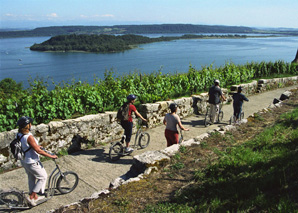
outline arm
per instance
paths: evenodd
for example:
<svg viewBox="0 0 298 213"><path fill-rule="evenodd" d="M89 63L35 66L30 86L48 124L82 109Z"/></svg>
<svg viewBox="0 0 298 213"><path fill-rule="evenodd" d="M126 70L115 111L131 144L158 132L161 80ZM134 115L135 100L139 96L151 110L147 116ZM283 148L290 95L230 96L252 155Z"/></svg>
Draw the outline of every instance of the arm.
<svg viewBox="0 0 298 213"><path fill-rule="evenodd" d="M180 120L178 123L178 125L182 130L189 131L189 129L184 127L181 122Z"/></svg>
<svg viewBox="0 0 298 213"><path fill-rule="evenodd" d="M164 117L163 124L166 125L167 125L166 119Z"/></svg>
<svg viewBox="0 0 298 213"><path fill-rule="evenodd" d="M138 117L140 117L143 121L147 122L148 121L144 118L143 118L141 114L136 110L135 113Z"/></svg>
<svg viewBox="0 0 298 213"><path fill-rule="evenodd" d="M244 96L244 100L248 102L250 100L246 98L246 96Z"/></svg>
<svg viewBox="0 0 298 213"><path fill-rule="evenodd" d="M226 99L224 95L222 93L221 97L223 101L226 101Z"/></svg>
<svg viewBox="0 0 298 213"><path fill-rule="evenodd" d="M55 159L59 158L55 155L51 155L41 149L41 146L37 145L32 135L30 135L27 140L28 143L32 148L33 149L39 154L41 155Z"/></svg>
<svg viewBox="0 0 298 213"><path fill-rule="evenodd" d="M219 86L218 86L220 97L223 101L226 101L226 99L222 91Z"/></svg>

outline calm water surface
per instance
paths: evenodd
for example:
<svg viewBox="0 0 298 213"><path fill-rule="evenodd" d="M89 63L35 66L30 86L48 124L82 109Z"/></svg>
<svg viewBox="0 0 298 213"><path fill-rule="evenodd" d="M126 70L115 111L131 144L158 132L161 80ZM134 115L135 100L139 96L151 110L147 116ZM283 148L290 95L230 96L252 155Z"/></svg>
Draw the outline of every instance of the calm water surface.
<svg viewBox="0 0 298 213"><path fill-rule="evenodd" d="M151 73L155 71L162 71L162 73L166 73L187 72L190 64L199 69L203 66L207 66L211 64L218 67L223 65L227 62L232 62L238 64L242 64L253 61L271 61L282 60L290 63L294 58L298 47L298 37L294 37L230 39L203 39L181 40L140 45L139 48L119 53L100 54L96 53L54 53L30 51L29 47L35 43L40 43L50 38L48 37L31 37L29 38L20 38L0 39L0 80L7 78L11 78L19 82L23 82L24 86L28 86L28 80L30 76L34 79L38 76L47 79L48 77L56 83L64 81L69 82L73 79L93 83L95 77L103 79L105 70L112 70L118 75L127 74L131 72L138 71L144 73Z"/></svg>

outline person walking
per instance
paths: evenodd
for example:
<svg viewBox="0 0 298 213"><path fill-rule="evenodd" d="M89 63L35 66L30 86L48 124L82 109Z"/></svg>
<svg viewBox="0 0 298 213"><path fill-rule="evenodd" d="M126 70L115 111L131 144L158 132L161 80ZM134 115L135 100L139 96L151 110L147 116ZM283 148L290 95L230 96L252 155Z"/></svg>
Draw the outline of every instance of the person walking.
<svg viewBox="0 0 298 213"><path fill-rule="evenodd" d="M128 110L128 120L121 120L120 123L122 127L124 130L126 145L125 151L128 152L132 152L133 150L129 145L131 139L133 126L132 114L133 112L144 121L146 122L148 121L144 118L142 116L137 110L135 106L134 105L135 99L136 101L136 96L132 94L131 94L127 96L127 100L126 104L128 104L129 105Z"/></svg>
<svg viewBox="0 0 298 213"><path fill-rule="evenodd" d="M220 86L219 88L220 81L217 79L214 80L214 85L209 89L208 96L209 94L209 99L208 101L210 105L210 114L211 122L214 123L216 122L216 115L218 114L219 110L219 106L221 102L220 97L224 102L226 99L222 92Z"/></svg>
<svg viewBox="0 0 298 213"><path fill-rule="evenodd" d="M38 143L37 139L33 136L31 132L30 133L33 120L31 117L23 116L16 122L19 127L17 137L21 138L21 147L25 152L25 156L21 163L25 170L28 176L29 196L26 197L27 201L33 206L36 206L36 202L45 198L44 196L38 196L37 193L45 194L44 193L47 178L47 174L40 160L39 156L42 155L54 159L59 158L55 155L51 155L44 151Z"/></svg>
<svg viewBox="0 0 298 213"><path fill-rule="evenodd" d="M174 144L178 144L179 140L179 135L177 127L177 124L182 130L189 131L189 129L185 128L182 124L179 117L176 113L177 113L178 105L175 103L171 103L169 107L171 111L171 112L166 114L163 121L164 125L166 125L165 134L165 135L167 142L167 147L168 147Z"/></svg>
<svg viewBox="0 0 298 213"><path fill-rule="evenodd" d="M233 99L233 105L234 113L233 113L236 119L235 122L239 121L240 119L241 113L242 111L243 101L249 101L243 93L240 92L242 92L242 88L240 85L237 89L237 93L234 93L232 97Z"/></svg>

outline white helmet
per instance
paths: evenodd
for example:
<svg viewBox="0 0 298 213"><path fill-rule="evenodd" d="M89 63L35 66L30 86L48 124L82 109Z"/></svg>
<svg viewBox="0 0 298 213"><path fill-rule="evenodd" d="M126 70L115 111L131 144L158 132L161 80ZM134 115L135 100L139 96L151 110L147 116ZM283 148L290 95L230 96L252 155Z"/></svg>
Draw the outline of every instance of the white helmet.
<svg viewBox="0 0 298 213"><path fill-rule="evenodd" d="M220 82L217 78L216 80L215 78L214 83L216 83L220 84Z"/></svg>

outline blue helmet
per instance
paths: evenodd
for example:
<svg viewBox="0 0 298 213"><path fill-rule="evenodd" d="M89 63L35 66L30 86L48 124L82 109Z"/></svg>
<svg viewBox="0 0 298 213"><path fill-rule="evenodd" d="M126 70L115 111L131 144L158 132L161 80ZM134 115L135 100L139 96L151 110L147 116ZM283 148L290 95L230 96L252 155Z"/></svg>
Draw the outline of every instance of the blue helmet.
<svg viewBox="0 0 298 213"><path fill-rule="evenodd" d="M127 96L127 100L131 101L129 100L135 100L136 98L136 96L132 94L131 94Z"/></svg>
<svg viewBox="0 0 298 213"><path fill-rule="evenodd" d="M22 128L26 127L30 122L32 125L33 119L27 116L23 116L17 121L17 125L21 128Z"/></svg>

